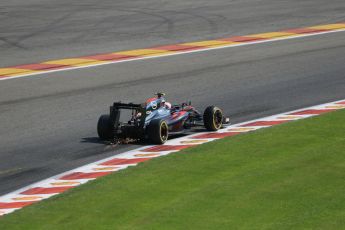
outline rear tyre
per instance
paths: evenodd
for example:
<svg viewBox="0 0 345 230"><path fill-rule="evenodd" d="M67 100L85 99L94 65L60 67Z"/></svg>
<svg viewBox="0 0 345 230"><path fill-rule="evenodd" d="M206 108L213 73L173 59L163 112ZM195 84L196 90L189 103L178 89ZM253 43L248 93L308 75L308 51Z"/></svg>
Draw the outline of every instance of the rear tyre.
<svg viewBox="0 0 345 230"><path fill-rule="evenodd" d="M205 128L209 131L216 131L222 128L223 118L223 113L221 109L215 106L210 106L206 108L203 115L203 119Z"/></svg>
<svg viewBox="0 0 345 230"><path fill-rule="evenodd" d="M167 141L168 137L168 125L166 121L161 119L155 119L157 120L152 120L149 125L147 131L149 132L147 133L150 141L155 144L163 144Z"/></svg>
<svg viewBox="0 0 345 230"><path fill-rule="evenodd" d="M113 138L113 132L110 120L110 116L108 115L101 115L98 121L97 128L98 135L100 139L105 140L109 140Z"/></svg>

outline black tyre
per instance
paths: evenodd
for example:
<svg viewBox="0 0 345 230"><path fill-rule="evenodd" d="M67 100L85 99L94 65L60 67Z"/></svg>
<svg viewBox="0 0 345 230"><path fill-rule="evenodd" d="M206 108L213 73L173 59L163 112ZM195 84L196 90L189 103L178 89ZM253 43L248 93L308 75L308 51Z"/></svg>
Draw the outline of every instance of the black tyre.
<svg viewBox="0 0 345 230"><path fill-rule="evenodd" d="M110 120L110 116L108 115L101 115L98 121L97 128L98 135L100 139L105 140L109 140L113 138L113 132Z"/></svg>
<svg viewBox="0 0 345 230"><path fill-rule="evenodd" d="M167 141L168 137L168 125L166 121L161 119L155 119L157 120L152 120L149 125L147 131L148 136L150 141L155 144L163 144Z"/></svg>
<svg viewBox="0 0 345 230"><path fill-rule="evenodd" d="M203 119L205 128L209 131L216 131L222 128L223 118L223 113L221 109L215 106L210 106L206 108L203 115Z"/></svg>

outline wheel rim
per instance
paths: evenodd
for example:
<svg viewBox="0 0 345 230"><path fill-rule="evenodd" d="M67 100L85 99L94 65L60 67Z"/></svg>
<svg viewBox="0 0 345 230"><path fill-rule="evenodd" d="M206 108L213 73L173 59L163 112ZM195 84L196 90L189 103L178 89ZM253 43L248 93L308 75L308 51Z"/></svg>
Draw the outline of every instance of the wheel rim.
<svg viewBox="0 0 345 230"><path fill-rule="evenodd" d="M213 119L214 124L217 129L221 128L223 117L222 112L220 110L216 110L218 111L215 111Z"/></svg>
<svg viewBox="0 0 345 230"><path fill-rule="evenodd" d="M161 126L160 133L161 139L164 143L167 139L168 137L168 127L166 123L164 121L162 124L161 122Z"/></svg>

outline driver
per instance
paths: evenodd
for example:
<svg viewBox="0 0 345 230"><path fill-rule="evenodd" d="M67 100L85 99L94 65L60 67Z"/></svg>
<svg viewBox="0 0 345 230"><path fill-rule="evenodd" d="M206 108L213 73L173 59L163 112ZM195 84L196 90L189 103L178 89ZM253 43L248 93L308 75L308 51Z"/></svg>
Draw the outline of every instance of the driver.
<svg viewBox="0 0 345 230"><path fill-rule="evenodd" d="M162 96L165 96L165 93L161 92L159 92L154 95L157 95L157 98L161 100L161 104L160 105L161 107L165 107L165 108L170 110L172 107L171 103L167 102L166 101L164 97Z"/></svg>

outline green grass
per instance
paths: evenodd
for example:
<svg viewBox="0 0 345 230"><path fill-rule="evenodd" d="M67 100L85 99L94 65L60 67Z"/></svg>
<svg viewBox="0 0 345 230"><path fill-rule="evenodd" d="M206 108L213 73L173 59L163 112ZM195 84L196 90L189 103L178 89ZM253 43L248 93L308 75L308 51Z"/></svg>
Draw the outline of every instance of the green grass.
<svg viewBox="0 0 345 230"><path fill-rule="evenodd" d="M50 229L175 229L331 229L345 229L345 110L325 115L224 139L146 162L132 168L99 179L65 193L23 209L0 219L0 229Z"/></svg>

